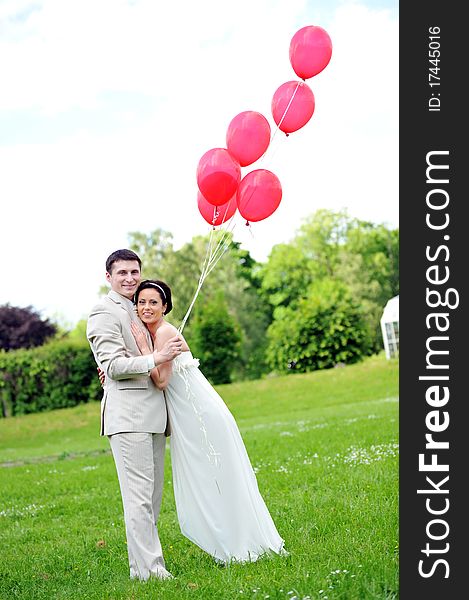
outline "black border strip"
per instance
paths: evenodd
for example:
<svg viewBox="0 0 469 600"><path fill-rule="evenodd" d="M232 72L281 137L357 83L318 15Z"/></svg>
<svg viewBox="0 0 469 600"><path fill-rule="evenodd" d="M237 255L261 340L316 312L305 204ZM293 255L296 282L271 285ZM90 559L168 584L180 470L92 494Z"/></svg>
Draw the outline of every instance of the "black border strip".
<svg viewBox="0 0 469 600"><path fill-rule="evenodd" d="M468 195L464 188L466 171L468 117L463 89L468 69L466 64L468 32L462 13L463 3L428 0L422 3L400 3L400 233L401 237L400 350L400 598L413 600L419 596L427 600L465 597L469 532L469 504L464 485L469 479L469 421L468 417L469 331L467 304L468 250L466 242L469 238L464 214L469 206Z"/></svg>

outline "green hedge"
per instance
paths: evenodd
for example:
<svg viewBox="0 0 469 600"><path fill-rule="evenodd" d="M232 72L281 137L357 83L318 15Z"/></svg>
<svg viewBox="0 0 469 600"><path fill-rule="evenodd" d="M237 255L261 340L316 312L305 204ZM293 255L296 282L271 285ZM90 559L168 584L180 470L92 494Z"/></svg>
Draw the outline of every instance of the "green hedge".
<svg viewBox="0 0 469 600"><path fill-rule="evenodd" d="M89 345L83 341L57 340L36 348L16 350L8 352L0 351L0 416L12 416L74 406L83 403L98 400L102 397L102 390L97 375L96 366Z"/></svg>

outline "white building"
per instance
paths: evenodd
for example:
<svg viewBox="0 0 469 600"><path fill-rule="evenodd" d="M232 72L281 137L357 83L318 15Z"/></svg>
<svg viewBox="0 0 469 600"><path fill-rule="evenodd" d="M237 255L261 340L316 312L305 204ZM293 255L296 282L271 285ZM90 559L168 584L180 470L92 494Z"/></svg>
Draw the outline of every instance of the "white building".
<svg viewBox="0 0 469 600"><path fill-rule="evenodd" d="M399 355L399 296L395 296L388 301L385 307L380 321L384 345L386 357L388 359L396 357Z"/></svg>

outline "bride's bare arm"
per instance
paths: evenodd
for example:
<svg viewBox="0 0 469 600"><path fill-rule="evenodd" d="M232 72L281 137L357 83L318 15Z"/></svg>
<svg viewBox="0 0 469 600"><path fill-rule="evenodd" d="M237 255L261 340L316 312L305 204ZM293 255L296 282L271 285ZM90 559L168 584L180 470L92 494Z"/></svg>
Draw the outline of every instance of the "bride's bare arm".
<svg viewBox="0 0 469 600"><path fill-rule="evenodd" d="M177 335L182 339L182 352L189 351L189 347L181 334L178 333L175 327L167 322L156 331L155 342L157 349L161 348L170 339ZM168 384L172 374L172 360L159 366L159 383L154 382L160 389L164 389Z"/></svg>
<svg viewBox="0 0 469 600"><path fill-rule="evenodd" d="M155 385L158 389L163 390L167 385L172 371L171 366L171 360L158 366L155 366L150 372L150 376ZM141 354L150 354L154 351L149 347L145 331L135 323L131 322L131 329ZM168 336L157 349L157 350L161 349L164 343L173 336ZM165 372L169 370L169 375Z"/></svg>

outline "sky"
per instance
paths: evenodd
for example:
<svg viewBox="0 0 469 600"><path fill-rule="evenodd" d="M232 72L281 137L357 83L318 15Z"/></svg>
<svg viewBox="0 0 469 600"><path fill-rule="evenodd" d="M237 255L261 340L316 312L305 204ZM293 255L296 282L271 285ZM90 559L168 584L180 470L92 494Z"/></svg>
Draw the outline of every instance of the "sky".
<svg viewBox="0 0 469 600"><path fill-rule="evenodd" d="M218 0L183 0L162 3L156 0L0 0L0 250L6 272L0 284L0 305L31 306L43 316L69 328L87 316L105 282L105 260L113 250L128 247L129 231L150 232L158 227L172 234L175 250L197 235L209 234L210 227L198 212L196 169L201 156L211 148L226 147L226 132L231 119L247 109L262 113L271 124L272 138L265 156L242 170L242 176L257 167L274 171L282 185L282 203L272 215L247 227L239 213L233 219L233 237L259 261L266 261L273 246L291 241L303 221L318 209L347 210L349 216L398 228L398 0L239 0L235 3ZM272 97L279 86L288 81L299 81L288 58L291 37L306 25L318 25L329 33L333 48L331 61L321 73L305 81L315 95L315 112L307 125L287 136L277 129L271 113Z"/></svg>

